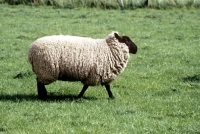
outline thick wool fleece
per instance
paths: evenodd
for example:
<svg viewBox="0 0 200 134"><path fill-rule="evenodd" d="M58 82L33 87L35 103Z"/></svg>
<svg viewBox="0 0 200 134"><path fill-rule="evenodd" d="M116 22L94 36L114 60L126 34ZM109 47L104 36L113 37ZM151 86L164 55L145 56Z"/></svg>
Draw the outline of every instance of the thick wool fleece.
<svg viewBox="0 0 200 134"><path fill-rule="evenodd" d="M37 75L38 81L46 85L51 83L56 80L77 81L81 81L83 84L92 86L100 84L105 85L103 84L108 84L118 76L126 67L129 56L129 51L127 46L123 43L119 43L115 37L113 32L106 37L106 39L95 39L82 37L70 36L59 35L42 37L33 42L30 47L28 57L29 55L29 61L32 65L32 68L36 75Z"/></svg>

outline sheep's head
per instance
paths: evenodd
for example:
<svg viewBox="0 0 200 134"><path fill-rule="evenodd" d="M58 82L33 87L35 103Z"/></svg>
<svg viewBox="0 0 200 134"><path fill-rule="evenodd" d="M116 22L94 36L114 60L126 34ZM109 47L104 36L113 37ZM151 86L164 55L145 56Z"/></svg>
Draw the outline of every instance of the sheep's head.
<svg viewBox="0 0 200 134"><path fill-rule="evenodd" d="M130 38L127 36L119 36L118 33L114 33L115 37L117 38L120 43L124 43L128 46L129 50L129 53L136 54L137 50L137 47L134 42L132 42Z"/></svg>

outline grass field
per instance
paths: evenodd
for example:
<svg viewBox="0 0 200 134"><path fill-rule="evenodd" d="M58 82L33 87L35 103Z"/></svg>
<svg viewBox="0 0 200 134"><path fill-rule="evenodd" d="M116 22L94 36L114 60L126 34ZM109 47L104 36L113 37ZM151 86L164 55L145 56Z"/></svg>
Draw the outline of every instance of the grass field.
<svg viewBox="0 0 200 134"><path fill-rule="evenodd" d="M49 7L14 6L0 5L0 111L0 133L26 134L47 133L86 133L114 133L118 134L147 133L159 134L164 133L170 134L175 133L188 133L195 134L200 133L200 45L200 10L196 9L181 9L159 10L152 9L122 10L71 9L57 9ZM58 81L47 86L49 96L47 101L41 101L37 99L35 75L32 72L31 67L27 60L27 54L29 46L34 40L45 35L62 34L66 34L82 36L87 36L95 38L105 38L110 32L116 30L121 35L128 35L135 42L138 47L138 53L135 55L131 55L127 68L111 85L112 91L116 99L112 100L108 99L106 91L103 86L90 87L86 92L83 99L80 102L73 99L81 90L83 84L76 82L77 83L62 82Z"/></svg>

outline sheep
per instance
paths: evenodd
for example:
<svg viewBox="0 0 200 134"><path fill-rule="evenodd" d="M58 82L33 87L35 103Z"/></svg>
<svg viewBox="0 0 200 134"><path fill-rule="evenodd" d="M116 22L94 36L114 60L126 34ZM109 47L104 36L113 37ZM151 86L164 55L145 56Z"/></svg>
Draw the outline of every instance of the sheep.
<svg viewBox="0 0 200 134"><path fill-rule="evenodd" d="M115 98L112 93L110 89L110 83L117 78L120 73L123 72L127 64L129 57L129 53L136 54L137 50L137 47L131 40L128 36L119 36L118 32L112 32L104 39L96 39L85 37L74 36L66 35L58 35L46 36L38 39L31 44L28 53L28 59L31 65L32 65L32 69L36 76L38 96L39 99L46 99L47 95L47 91L45 86L57 80L68 81L80 81L83 83L83 87L77 98L82 98L89 86L94 86L100 84L105 87L110 98Z"/></svg>

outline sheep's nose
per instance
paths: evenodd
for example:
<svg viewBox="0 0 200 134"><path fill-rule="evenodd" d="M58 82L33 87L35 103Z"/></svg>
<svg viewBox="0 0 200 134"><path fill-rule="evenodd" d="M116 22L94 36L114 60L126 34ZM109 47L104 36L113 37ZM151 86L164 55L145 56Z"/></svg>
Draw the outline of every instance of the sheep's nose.
<svg viewBox="0 0 200 134"><path fill-rule="evenodd" d="M137 46L135 44L134 46L131 53L134 54L138 53L137 52Z"/></svg>

